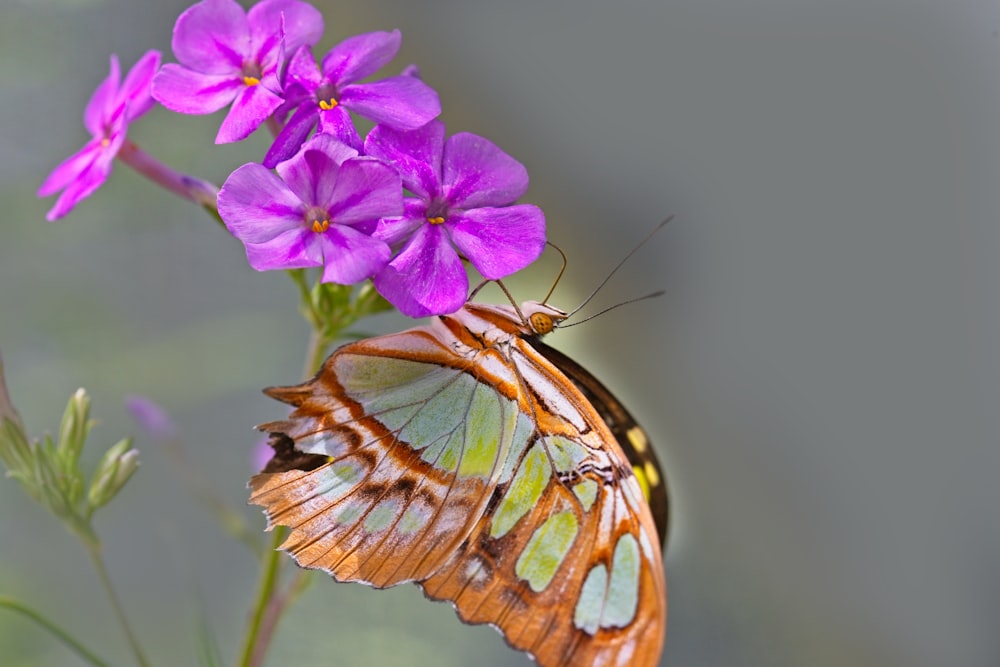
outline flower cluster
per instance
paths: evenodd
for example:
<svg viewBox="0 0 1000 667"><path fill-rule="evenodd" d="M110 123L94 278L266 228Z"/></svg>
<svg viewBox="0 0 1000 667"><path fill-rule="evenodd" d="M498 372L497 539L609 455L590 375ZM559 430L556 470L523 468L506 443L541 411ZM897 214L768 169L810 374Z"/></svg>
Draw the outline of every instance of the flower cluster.
<svg viewBox="0 0 1000 667"><path fill-rule="evenodd" d="M398 75L369 80L392 60L402 44L399 31L369 33L345 39L317 60L312 51L322 36L323 20L317 9L300 0L263 0L246 11L234 0L203 0L182 13L174 27L172 49L178 62L159 67L159 53L144 55L119 87L118 61L112 57L111 75L96 91L84 119L94 138L83 150L58 167L40 189L40 196L65 190L48 216L58 219L105 181L115 155L167 187L203 204L205 188L187 194L183 189L196 180L177 176L125 143L126 124L148 110L154 100L176 113L205 114L229 108L217 134L216 144L243 140L264 124L275 137L263 160L237 168L218 191L216 210L229 231L245 245L248 261L257 270L321 268L321 281L347 285L372 279L377 291L402 312L415 317L453 312L462 306L468 295L466 260L487 279L500 279L529 265L541 254L545 243L545 219L538 207L516 203L529 186L526 168L488 140L465 132L447 137L437 94L411 65ZM364 137L355 124L357 116L375 125Z"/></svg>

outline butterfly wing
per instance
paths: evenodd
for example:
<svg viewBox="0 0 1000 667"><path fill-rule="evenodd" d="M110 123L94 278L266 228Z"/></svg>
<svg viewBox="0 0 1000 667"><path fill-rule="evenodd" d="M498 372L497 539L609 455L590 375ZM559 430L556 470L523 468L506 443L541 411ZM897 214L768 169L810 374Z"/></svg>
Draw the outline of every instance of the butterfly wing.
<svg viewBox="0 0 1000 667"><path fill-rule="evenodd" d="M584 395L608 427L631 464L651 510L662 545L666 545L669 532L670 506L668 487L660 464L644 430L624 406L596 377L567 355L535 338L527 339L530 345L559 369Z"/></svg>
<svg viewBox="0 0 1000 667"><path fill-rule="evenodd" d="M325 570L340 581L358 581L381 587L427 578L455 553L482 513L493 489L499 468L516 438L527 440L527 423L516 433L519 412L517 404L466 372L467 361L448 352L434 337L419 329L343 346L328 359L321 373L305 385L267 390L269 395L296 407L289 420L261 426L276 435L277 461L251 480L251 502L265 507L271 525L285 525L293 529L283 546L301 566ZM301 455L311 456L309 465L301 466ZM294 454L288 454L288 437L294 442Z"/></svg>
<svg viewBox="0 0 1000 667"><path fill-rule="evenodd" d="M630 465L603 422L577 388L519 337L505 345L474 348L439 329L422 328L348 345L334 353L315 380L297 387L269 390L270 394L297 407L287 421L265 425L275 436L276 455L266 473L253 477L251 502L264 506L271 523L292 528L284 546L302 566L324 569L340 581L362 581L379 587L416 580L432 598L452 601L463 621L495 624L512 646L532 653L541 665L654 665L661 651L666 612L665 589L655 526Z"/></svg>

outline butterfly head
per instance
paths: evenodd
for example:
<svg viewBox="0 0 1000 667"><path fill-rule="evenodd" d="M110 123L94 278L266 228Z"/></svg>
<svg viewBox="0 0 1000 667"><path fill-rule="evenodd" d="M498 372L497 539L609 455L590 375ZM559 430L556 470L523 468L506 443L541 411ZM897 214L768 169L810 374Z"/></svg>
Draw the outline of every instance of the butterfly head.
<svg viewBox="0 0 1000 667"><path fill-rule="evenodd" d="M522 315L532 334L541 336L549 333L555 329L559 323L568 317L567 313L543 302L533 301L528 301L521 304L520 309Z"/></svg>

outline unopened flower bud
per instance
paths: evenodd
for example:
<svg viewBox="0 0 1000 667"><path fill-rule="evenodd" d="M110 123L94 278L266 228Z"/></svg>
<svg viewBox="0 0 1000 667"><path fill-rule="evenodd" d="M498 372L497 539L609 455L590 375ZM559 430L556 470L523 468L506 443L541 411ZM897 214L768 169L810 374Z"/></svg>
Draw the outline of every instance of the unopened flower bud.
<svg viewBox="0 0 1000 667"><path fill-rule="evenodd" d="M73 394L68 403L61 422L56 450L62 467L67 470L75 469L84 445L90 426L89 418L90 410L90 399L85 390L81 387Z"/></svg>
<svg viewBox="0 0 1000 667"><path fill-rule="evenodd" d="M105 453L96 471L88 492L88 502L93 510L104 505L114 498L132 476L138 466L138 450L131 448L132 438L125 438L114 445Z"/></svg>

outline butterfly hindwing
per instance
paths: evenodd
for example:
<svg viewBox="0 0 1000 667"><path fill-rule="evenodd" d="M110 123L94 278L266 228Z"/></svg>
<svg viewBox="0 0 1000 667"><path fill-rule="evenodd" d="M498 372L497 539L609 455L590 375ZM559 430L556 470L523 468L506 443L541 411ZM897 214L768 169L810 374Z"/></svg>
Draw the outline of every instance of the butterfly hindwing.
<svg viewBox="0 0 1000 667"><path fill-rule="evenodd" d="M577 362L560 351L547 345L536 337L527 339L531 346L552 363L582 392L608 427L631 464L651 510L662 545L666 544L669 533L670 506L668 488L656 455L649 442L645 431L620 401L595 377Z"/></svg>
<svg viewBox="0 0 1000 667"><path fill-rule="evenodd" d="M301 386L268 390L269 394L296 407L288 419L260 427L272 432L275 455L263 474L253 477L251 502L264 506L270 524L291 528L283 547L304 567L324 569L340 581L360 581L381 587L414 580L434 599L450 600L466 623L493 623L513 647L530 652L544 667L597 664L650 666L655 664L662 646L666 604L657 528L626 455L584 392L527 342L521 320L507 308L466 306L463 310L407 332L351 343L334 352L315 379Z"/></svg>

